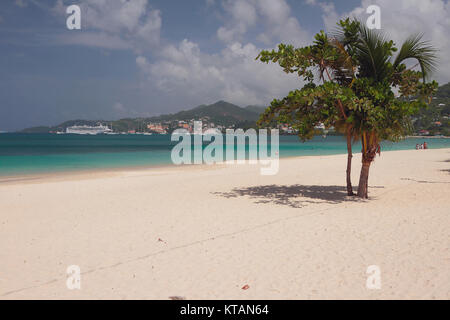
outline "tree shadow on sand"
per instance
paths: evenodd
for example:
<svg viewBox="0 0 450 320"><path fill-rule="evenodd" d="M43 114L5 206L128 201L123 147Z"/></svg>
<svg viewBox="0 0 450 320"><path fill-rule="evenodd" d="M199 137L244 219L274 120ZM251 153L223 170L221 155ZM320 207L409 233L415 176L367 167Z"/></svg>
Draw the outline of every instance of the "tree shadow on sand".
<svg viewBox="0 0 450 320"><path fill-rule="evenodd" d="M247 196L258 201L254 203L270 203L289 206L295 208L300 208L312 203L324 203L335 204L347 201L358 201L362 200L356 197L347 196L346 188L342 186L297 185L288 186L276 185L257 186L244 188L236 188L229 192L214 192L212 193L227 198L233 198ZM374 187L377 188L384 188L382 187Z"/></svg>

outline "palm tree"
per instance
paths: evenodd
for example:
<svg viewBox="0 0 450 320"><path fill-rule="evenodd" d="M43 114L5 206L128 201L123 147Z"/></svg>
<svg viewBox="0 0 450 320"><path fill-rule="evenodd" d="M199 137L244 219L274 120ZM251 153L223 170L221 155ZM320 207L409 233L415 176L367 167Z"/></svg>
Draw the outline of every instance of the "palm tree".
<svg viewBox="0 0 450 320"><path fill-rule="evenodd" d="M414 90L406 90L405 80L414 75L411 68L406 70L405 61L409 59L415 59L420 67L423 84L435 68L436 64L436 50L427 42L422 40L422 35L411 35L401 46L400 50L393 60L393 56L397 49L392 40L388 40L381 32L368 29L363 23L352 21L353 25L358 25L358 32L348 46L359 67L357 78L361 80L355 92L360 99L360 103L365 104L371 108L364 109L360 107L362 110L354 120L354 127L361 138L362 148L362 166L358 190L358 197L368 198L368 180L370 166L376 154L380 152L380 140L385 139L395 139L402 136L410 126L410 110L404 109L405 112L398 112L398 108L407 108L409 105L401 105L392 92L392 87L403 87L404 91L400 96L406 96L412 93L418 93L422 87L418 84ZM396 118L389 116L391 112L396 112ZM345 33L346 24L343 29ZM371 112L376 109L376 113Z"/></svg>
<svg viewBox="0 0 450 320"><path fill-rule="evenodd" d="M314 44L315 51L313 57L316 57L316 62L319 67L319 71L320 79L324 82L328 80L330 82L335 82L342 86L351 87L355 78L356 68L352 58L345 48L345 45L339 41L337 37L330 37L321 31L316 37ZM339 117L335 122L334 126L336 130L342 133L346 136L347 150L346 187L348 196L354 196L351 180L351 169L353 153L352 150L352 143L355 137L354 133L353 126L348 120L348 110L342 100L337 97L336 102ZM326 79L324 74L327 75Z"/></svg>
<svg viewBox="0 0 450 320"><path fill-rule="evenodd" d="M266 63L273 62L278 63L286 73L296 73L307 83L302 89L289 92L288 96L280 100L274 99L271 104L261 116L258 125L272 124L274 120L284 123L289 123L298 130L299 136L302 140L310 139L314 134L314 127L321 122L327 127L333 126L346 135L348 156L347 163L347 193L353 195L351 180L352 142L361 138L363 165L361 171L358 193L360 197L367 198L367 186L370 165L380 148L379 142L384 139L397 140L404 136L411 125L410 118L419 108L425 105L422 100L436 89L438 83L425 84L425 80L433 69L436 61L435 50L418 36L410 37L401 47L400 51L393 61L393 56L396 51L393 41L389 41L380 33L370 30L363 24L355 20L346 19L337 23L340 27L335 36L330 38L322 31L316 35L313 45L295 49L292 45L279 44L278 50L263 50L256 59ZM416 94L421 98L416 102L396 99L391 87L397 87L404 99ZM406 69L404 62L408 59L416 59L422 72ZM314 71L319 77L320 86L315 83ZM420 76L424 81L420 83Z"/></svg>

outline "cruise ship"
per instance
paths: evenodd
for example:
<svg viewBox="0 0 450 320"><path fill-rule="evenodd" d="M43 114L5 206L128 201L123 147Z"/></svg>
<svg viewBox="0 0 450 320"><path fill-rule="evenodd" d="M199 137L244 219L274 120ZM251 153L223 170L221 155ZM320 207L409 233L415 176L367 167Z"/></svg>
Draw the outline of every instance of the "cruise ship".
<svg viewBox="0 0 450 320"><path fill-rule="evenodd" d="M83 134L90 135L105 134L110 133L113 131L107 126L100 125L98 126L93 126L81 125L79 126L75 126L67 127L66 129L66 133L69 134Z"/></svg>

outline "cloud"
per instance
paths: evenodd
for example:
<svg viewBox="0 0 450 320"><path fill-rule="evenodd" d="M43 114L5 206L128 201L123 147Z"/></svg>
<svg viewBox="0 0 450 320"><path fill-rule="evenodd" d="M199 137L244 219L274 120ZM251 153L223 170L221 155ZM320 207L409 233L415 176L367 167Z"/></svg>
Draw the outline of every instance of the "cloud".
<svg viewBox="0 0 450 320"><path fill-rule="evenodd" d="M260 36L260 38L265 38L274 41L280 41L293 44L297 46L303 45L310 40L310 35L302 29L297 19L291 15L291 10L288 4L283 0L276 1L268 0L261 0L257 1L261 14L266 25L266 30ZM268 45L270 41L269 41L264 44Z"/></svg>
<svg viewBox="0 0 450 320"><path fill-rule="evenodd" d="M115 102L112 107L113 111L113 112L116 117L129 116L129 112L128 111L121 102Z"/></svg>
<svg viewBox="0 0 450 320"><path fill-rule="evenodd" d="M17 6L22 8L27 6L27 2L26 4L25 0L14 0L14 4Z"/></svg>
<svg viewBox="0 0 450 320"><path fill-rule="evenodd" d="M134 51L136 55L136 65L143 77L140 86L144 92L158 93L158 101L169 100L173 102L197 104L216 101L221 99L243 105L250 104L267 104L271 99L285 95L292 89L300 86L301 82L297 77L283 73L281 68L275 64L268 65L254 60L263 48L271 48L280 41L297 45L306 44L312 37L302 29L298 21L293 15L286 0L239 0L207 1L206 6L222 9L225 22L215 33L223 46L213 53L203 52L198 44L188 39L175 43L160 40L162 19L160 10L151 8L147 0L80 0L79 4L82 12L82 32L70 32L56 38L56 42L67 45L77 45ZM65 9L68 4L62 0L57 0L53 8L54 15L65 15ZM250 31L254 34L257 29L257 39L251 40L247 39ZM115 104L113 109L118 112L119 105Z"/></svg>
<svg viewBox="0 0 450 320"><path fill-rule="evenodd" d="M221 99L242 105L251 104L267 104L272 98L284 96L288 91L302 86L302 81L293 75L286 75L277 64L261 64L255 58L263 47L270 47L279 42L293 43L295 45L305 45L311 42L311 36L302 29L286 1L260 0L224 0L222 4L226 21L217 31L217 36L224 44L224 48L214 54L203 52L198 44L186 39L177 44L168 45L160 49L159 55L148 58L143 55L137 56L136 63L146 79L146 85L157 89L165 97L179 96L179 101L197 103L211 102ZM365 20L369 16L364 12L369 5L378 4L382 10L382 27L397 43L416 31L424 31L426 38L441 48L442 64L450 64L450 49L449 40L445 33L450 30L449 5L439 0L407 0L393 2L388 0L362 1L361 5L342 15L337 12L334 3L315 0L308 0L308 4L319 6L323 11L322 17L327 30L333 30L340 17L355 16ZM435 77L439 80L447 82L450 75L450 69L441 68ZM258 36L251 41L247 41L248 33L260 28Z"/></svg>
<svg viewBox="0 0 450 320"><path fill-rule="evenodd" d="M217 30L217 35L220 40L228 44L237 41L242 42L245 35L251 27L256 25L264 27L264 31L256 38L266 45L273 44L274 41L279 41L288 42L297 45L303 44L310 38L308 33L303 30L298 21L291 13L291 9L285 0L223 0L222 5L227 15L228 22Z"/></svg>
<svg viewBox="0 0 450 320"><path fill-rule="evenodd" d="M242 36L247 32L248 28L252 26L256 23L257 17L256 7L251 1L245 0L234 0L232 1L224 1L222 5L223 5L224 9L230 17L231 19L227 26L220 27L217 31L217 35L220 40L226 43L229 43L235 40L242 40Z"/></svg>
<svg viewBox="0 0 450 320"><path fill-rule="evenodd" d="M132 48L137 52L141 52L156 47L159 43L162 20L160 11L149 6L148 0L135 0L131 1L119 0L82 0L77 3L81 9L82 33L87 33L87 35L77 35L77 31L69 34L65 34L65 38L72 38L61 41L66 44L74 44L107 48L114 49ZM55 15L66 15L65 10L67 6L63 0L57 0L52 10ZM104 36L104 39L97 42L91 40L96 39L100 39Z"/></svg>
<svg viewBox="0 0 450 320"><path fill-rule="evenodd" d="M450 38L447 36L450 29L450 2L439 0L401 0L397 1L383 0L363 0L360 5L349 12L339 15L334 8L334 6L328 6L324 3L320 3L324 13L323 18L328 30L335 27L336 22L341 18L346 17L355 17L365 22L369 16L366 12L366 8L371 5L378 5L381 10L381 23L382 31L394 40L398 47L409 35L418 33L424 35L424 39L430 41L433 45L439 49L439 65L446 66L450 65ZM432 77L436 79L440 82L445 83L450 80L450 68L444 67L440 67Z"/></svg>
<svg viewBox="0 0 450 320"><path fill-rule="evenodd" d="M177 43L171 43L169 39L160 40L162 17L161 11L151 8L147 0L126 1L122 0L81 0L80 4L85 15L84 19L83 32L74 32L63 39L58 39L60 43L73 44L134 51L136 65L142 76L141 90L157 97L151 102L158 101L161 105L166 101L171 101L169 106L174 107L178 104L183 106L225 100L241 105L254 104L267 105L271 99L284 96L291 90L303 86L301 80L294 75L286 75L277 64L264 64L254 60L262 49L274 47L279 42L291 43L297 46L308 45L311 41L311 35L303 29L286 0L241 0L205 1L206 7L214 7L222 10L223 24L216 31L217 38L221 41L222 47L211 53L203 51L199 44L189 39L185 39ZM450 44L445 32L450 29L449 22L449 5L440 0L405 0L393 2L386 0L362 1L360 5L342 15L337 12L334 3L317 0L306 0L307 4L320 7L322 11L322 18L327 29L332 30L341 16L355 16L366 20L365 9L371 4L378 4L382 10L382 27L397 41L404 38L416 29L425 31L426 36L436 44L443 47L445 63L449 63ZM437 77L448 81L449 71L441 69ZM116 113L124 112L122 103L118 102L112 107ZM65 10L63 1L57 0L54 10Z"/></svg>
<svg viewBox="0 0 450 320"><path fill-rule="evenodd" d="M122 103L118 102L116 102L113 106L113 108L115 111L122 112L126 110Z"/></svg>
<svg viewBox="0 0 450 320"><path fill-rule="evenodd" d="M181 43L167 45L161 48L156 56L148 57L140 54L136 59L136 65L145 77L146 81L145 86L156 88L163 95L167 98L177 96L181 102L196 104L225 100L241 105L254 104L266 104L274 98L283 96L293 89L299 87L302 83L296 76L285 74L279 66L274 64L267 65L254 60L261 50L281 42L291 43L295 45L305 44L312 38L307 32L303 31L297 19L292 16L291 9L285 0L223 0L221 4L226 22L217 31L216 36L223 42L224 46L221 50L215 53L209 53L203 52L198 44L185 38ZM247 34L255 27L260 32L257 38L261 45L246 40Z"/></svg>
<svg viewBox="0 0 450 320"><path fill-rule="evenodd" d="M229 45L217 54L210 54L202 53L197 44L185 39L177 46L172 45L165 48L161 54L161 58L151 64L144 56L137 57L136 63L139 68L147 77L148 83L156 85L159 90L167 95L179 95L185 100L197 103L212 102L222 99L241 105L252 104L264 104L275 97L286 94L289 90L298 86L299 82L298 78L284 74L279 66L263 64L254 60L260 50L252 44L243 45L237 42Z"/></svg>
<svg viewBox="0 0 450 320"><path fill-rule="evenodd" d="M215 53L203 52L198 44L188 39L183 40L177 44L171 44L160 47L157 53L150 56L143 54L138 55L135 63L145 78L143 87L162 93L159 99L175 99L181 103L197 104L225 100L241 105L254 104L267 105L273 98L285 96L289 91L302 85L300 79L294 75L286 75L279 66L274 64L264 64L255 60L261 50L267 47L271 48L281 41L297 45L308 42L311 37L307 32L303 31L297 19L293 17L290 7L285 0L223 0L221 4L226 22L217 31L217 38L223 42L224 47ZM247 33L253 32L252 28L256 28L260 31L257 39L260 45L253 43L255 41L246 41Z"/></svg>

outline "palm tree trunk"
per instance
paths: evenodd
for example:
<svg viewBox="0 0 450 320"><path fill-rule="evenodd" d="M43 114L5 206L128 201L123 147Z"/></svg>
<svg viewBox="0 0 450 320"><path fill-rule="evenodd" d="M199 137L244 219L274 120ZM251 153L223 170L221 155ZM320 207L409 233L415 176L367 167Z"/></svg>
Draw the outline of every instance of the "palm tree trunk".
<svg viewBox="0 0 450 320"><path fill-rule="evenodd" d="M346 177L347 189L347 193L350 197L354 195L351 182L351 171L352 157L351 132L349 127L347 130L347 145L348 157L347 162Z"/></svg>
<svg viewBox="0 0 450 320"><path fill-rule="evenodd" d="M359 183L357 196L363 198L368 199L368 182L369 172L370 166L374 159L377 153L380 154L380 147L376 133L372 131L373 132L363 132L361 137L362 147L362 166L361 170Z"/></svg>
<svg viewBox="0 0 450 320"><path fill-rule="evenodd" d="M364 161L362 165L359 183L357 196L363 198L367 199L368 197L368 183L370 164L371 166L371 161Z"/></svg>

